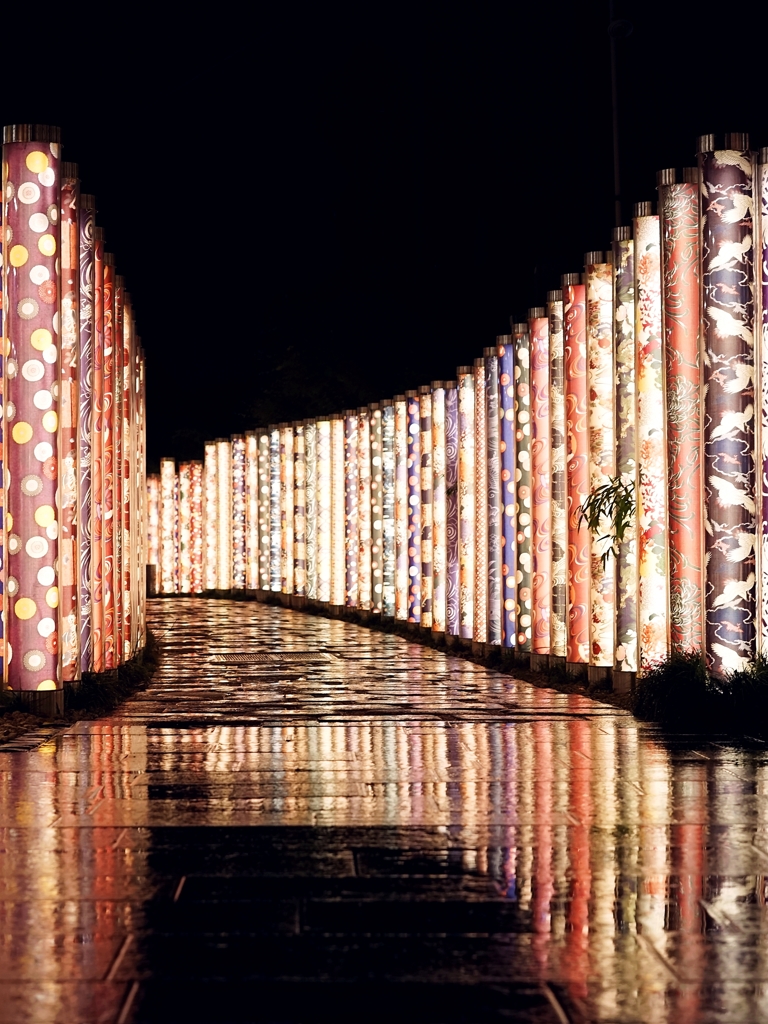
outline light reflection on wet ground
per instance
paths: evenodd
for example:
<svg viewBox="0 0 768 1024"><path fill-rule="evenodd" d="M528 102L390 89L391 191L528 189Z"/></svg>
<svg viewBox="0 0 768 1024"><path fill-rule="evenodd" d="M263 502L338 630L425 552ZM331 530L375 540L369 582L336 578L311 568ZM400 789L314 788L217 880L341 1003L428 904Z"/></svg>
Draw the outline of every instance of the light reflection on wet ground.
<svg viewBox="0 0 768 1024"><path fill-rule="evenodd" d="M762 743L739 749L722 740L670 739L605 705L516 682L510 677L362 628L250 603L175 599L152 602L151 619L167 653L154 683L112 718L74 726L30 753L0 752L0 1022L265 1020L471 1020L688 1022L768 1019L768 888L768 752ZM285 652L284 664L226 664L220 656ZM328 652L327 662L291 660L291 652Z"/></svg>

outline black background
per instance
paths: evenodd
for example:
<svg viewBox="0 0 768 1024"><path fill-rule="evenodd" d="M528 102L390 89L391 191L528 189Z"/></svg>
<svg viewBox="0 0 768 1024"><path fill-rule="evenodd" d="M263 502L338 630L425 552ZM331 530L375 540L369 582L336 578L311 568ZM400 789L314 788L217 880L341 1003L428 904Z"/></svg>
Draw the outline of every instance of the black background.
<svg viewBox="0 0 768 1024"><path fill-rule="evenodd" d="M613 218L609 3L565 4L491 5L277 5L158 8L155 17L113 7L110 23L58 24L58 64L47 70L24 45L4 47L4 123L28 121L61 125L65 159L79 162L83 190L97 194L99 222L134 301L148 364L149 467L163 454L201 458L203 440L262 425L366 403L456 372L532 306L541 304L562 273L582 270L584 251L609 247ZM615 17L630 20L634 30L618 44L620 132L625 223L635 201L655 199L655 171L694 164L696 136L705 132L750 131L753 147L768 144L761 90L764 29L756 8L616 0Z"/></svg>

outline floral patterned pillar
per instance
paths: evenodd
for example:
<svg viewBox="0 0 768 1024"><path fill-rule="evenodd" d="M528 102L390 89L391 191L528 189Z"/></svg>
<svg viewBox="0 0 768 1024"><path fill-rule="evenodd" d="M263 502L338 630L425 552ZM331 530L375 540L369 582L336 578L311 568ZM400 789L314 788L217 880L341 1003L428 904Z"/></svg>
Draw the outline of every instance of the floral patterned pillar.
<svg viewBox="0 0 768 1024"><path fill-rule="evenodd" d="M358 512L358 607L364 610L372 610L371 521L371 453L370 412L366 406L358 410L357 418L358 496L357 506Z"/></svg>
<svg viewBox="0 0 768 1024"><path fill-rule="evenodd" d="M370 462L371 556L371 609L376 614L381 614L383 606L383 466L382 411L379 404L372 404L369 408Z"/></svg>
<svg viewBox="0 0 768 1024"><path fill-rule="evenodd" d="M93 227L93 321L92 344L92 406L91 429L91 610L92 670L100 673L104 668L103 535L102 501L103 483L104 354L104 312L103 295L104 267L104 241L102 228ZM161 569L158 562L158 578L157 585L159 590Z"/></svg>
<svg viewBox="0 0 768 1024"><path fill-rule="evenodd" d="M104 252L102 293L103 313L103 343L101 429L101 553L104 669L115 668L114 546L114 445L115 327L114 323L115 307L115 285L114 258L111 253Z"/></svg>
<svg viewBox="0 0 768 1024"><path fill-rule="evenodd" d="M652 203L640 203L635 205L634 232L636 383L637 399L636 430L638 451L636 500L637 508L639 667L641 671L666 658L669 647L668 635L667 512L667 491L664 370L662 344L661 283L661 243L659 217L652 214Z"/></svg>
<svg viewBox="0 0 768 1024"><path fill-rule="evenodd" d="M457 369L458 401L458 525L459 561L459 637L472 640L474 621L475 567L475 395L473 366L462 366Z"/></svg>
<svg viewBox="0 0 768 1024"><path fill-rule="evenodd" d="M408 622L420 623L421 617L421 496L420 473L421 456L419 414L419 398L417 390L405 392L406 404L407 446L407 516L408 588Z"/></svg>
<svg viewBox="0 0 768 1024"><path fill-rule="evenodd" d="M207 591L216 591L218 575L217 567L218 555L218 492L217 469L217 449L216 442L207 442L204 447L204 480L203 484L204 518L203 530L204 534L204 555L203 588Z"/></svg>
<svg viewBox="0 0 768 1024"><path fill-rule="evenodd" d="M60 516L59 557L59 644L62 679L64 683L79 680L81 676L79 608L80 600L80 576L78 528L79 486L79 452L78 448L80 311L79 208L80 192L77 165L63 162L61 184L61 250L60 263L61 285L61 346L59 396L60 407L59 430L59 494Z"/></svg>
<svg viewBox="0 0 768 1024"><path fill-rule="evenodd" d="M589 402L589 457L590 489L592 493L613 479L616 471L615 428L615 371L613 351L613 271L610 253L590 252L585 255ZM591 565L590 667L613 669L615 635L615 559L612 553L603 564L602 556L611 544L599 538L610 531L610 525L606 522L598 534L592 534L590 547Z"/></svg>
<svg viewBox="0 0 768 1024"><path fill-rule="evenodd" d="M244 590L246 586L247 561L246 518L247 499L246 490L246 438L242 435L233 435L231 439L232 493L232 569L231 590Z"/></svg>
<svg viewBox="0 0 768 1024"><path fill-rule="evenodd" d="M316 499L317 503L317 528L316 543L317 589L316 600L329 604L331 598L332 562L332 478L331 455L331 420L319 420L316 425L317 453Z"/></svg>
<svg viewBox="0 0 768 1024"><path fill-rule="evenodd" d="M389 617L395 617L395 569L396 555L395 532L395 410L392 400L381 401L382 473L382 578L383 583L382 614Z"/></svg>
<svg viewBox="0 0 768 1024"><path fill-rule="evenodd" d="M123 423L123 411L124 359L123 336L125 293L124 277L115 273L113 293L113 402L112 420L113 440L113 489L112 506L113 560L114 656L116 665L122 664L124 639L123 582L124 575L123 556L123 523L122 519L123 479L123 450L124 446Z"/></svg>
<svg viewBox="0 0 768 1024"><path fill-rule="evenodd" d="M421 526L420 542L421 556L421 579L420 583L421 603L421 626L431 629L433 625L433 465L432 438L432 398L431 387L423 386L419 389L420 458L420 478L421 500L420 508Z"/></svg>
<svg viewBox="0 0 768 1024"><path fill-rule="evenodd" d="M79 564L80 664L81 672L92 670L92 612L91 589L92 546L91 523L92 474L91 436L93 407L94 272L94 222L95 200L93 196L81 193L78 217L79 245L79 401L78 434L79 468L78 525Z"/></svg>
<svg viewBox="0 0 768 1024"><path fill-rule="evenodd" d="M269 556L269 589L273 592L281 592L281 528L280 429L273 425L269 431L269 541L270 545Z"/></svg>
<svg viewBox="0 0 768 1024"><path fill-rule="evenodd" d="M191 484L191 593L198 594L203 593L203 465L199 460L194 460L190 464Z"/></svg>
<svg viewBox="0 0 768 1024"><path fill-rule="evenodd" d="M345 414L344 460L345 482L345 566L346 570L345 603L348 607L357 607L359 598L358 559L358 466L357 443L358 439L356 411L348 410Z"/></svg>
<svg viewBox="0 0 768 1024"><path fill-rule="evenodd" d="M619 227L614 230L613 243L614 290L614 340L616 375L616 472L624 485L636 493L637 462L636 458L635 307L634 243L631 227ZM637 671L638 637L637 608L637 592L638 588L636 528L634 521L619 547L616 565L616 638L614 657L614 672L631 673Z"/></svg>
<svg viewBox="0 0 768 1024"><path fill-rule="evenodd" d="M60 190L58 129L35 125L6 126L3 145L5 329L6 343L4 413L5 522L7 539L5 577L5 681L10 689L24 693L61 690L57 627L59 535L57 515L58 422L59 326ZM59 697L26 698L52 711L63 709Z"/></svg>
<svg viewBox="0 0 768 1024"><path fill-rule="evenodd" d="M270 588L270 548L271 540L270 515L270 432L261 430L258 435L259 511L259 565L258 588L267 592Z"/></svg>
<svg viewBox="0 0 768 1024"><path fill-rule="evenodd" d="M497 347L499 363L500 422L501 426L500 442L502 513L502 568L503 602L502 641L504 647L513 649L516 645L516 558L517 546L516 523L515 442L515 395L514 338L512 334L497 336Z"/></svg>
<svg viewBox="0 0 768 1024"><path fill-rule="evenodd" d="M159 475L152 474L147 477L147 565L155 565L159 571L160 561L160 538L159 534L160 524L160 484Z"/></svg>
<svg viewBox="0 0 768 1024"><path fill-rule="evenodd" d="M293 548L294 570L294 582L293 593L305 598L307 587L306 532L306 441L304 424L298 421L293 423L294 445L294 463L293 472L294 494L293 502L294 542Z"/></svg>
<svg viewBox="0 0 768 1024"><path fill-rule="evenodd" d="M332 605L341 606L345 605L346 585L345 542L345 482L344 419L343 415L337 414L331 417L331 595L330 600Z"/></svg>
<svg viewBox="0 0 768 1024"><path fill-rule="evenodd" d="M487 490L487 642L495 646L502 645L502 560L501 529L502 507L500 452L499 383L499 361L496 346L484 348L484 399L486 414L486 446L485 451Z"/></svg>
<svg viewBox="0 0 768 1024"><path fill-rule="evenodd" d="M581 508L589 493L589 448L586 316L586 291L579 274L569 274L562 277L564 340L565 394L567 442L566 464L568 543L567 569L568 591L568 632L566 660L572 666L584 666L589 663L590 571L590 532L581 518Z"/></svg>
<svg viewBox="0 0 768 1024"><path fill-rule="evenodd" d="M189 594L191 590L192 561L191 556L192 527L191 516L191 470L189 462L184 462L179 465L178 477L179 481L179 510L178 519L179 541L179 579L178 592L182 594Z"/></svg>
<svg viewBox="0 0 768 1024"><path fill-rule="evenodd" d="M547 293L547 314L549 322L550 356L550 420L551 442L551 546L552 568L551 642L551 655L565 659L567 644L567 538L566 429L564 363L563 303L562 290L552 290Z"/></svg>
<svg viewBox="0 0 768 1024"><path fill-rule="evenodd" d="M177 563L177 537L176 492L177 479L174 458L165 458L160 460L160 548L159 552L160 566L159 592L168 595L177 593L178 568Z"/></svg>
<svg viewBox="0 0 768 1024"><path fill-rule="evenodd" d="M431 385L432 393L432 504L433 527L432 548L432 631L444 633L446 629L446 464L445 421L445 384L441 381L433 381Z"/></svg>
<svg viewBox="0 0 768 1024"><path fill-rule="evenodd" d="M531 417L530 358L531 346L527 322L512 323L514 352L515 438L516 530L516 567L515 571L517 647L520 651L529 653L532 648L533 597L532 592L532 500L531 473Z"/></svg>
<svg viewBox="0 0 768 1024"><path fill-rule="evenodd" d="M294 578L294 493L293 472L294 464L293 445L294 439L292 425L283 422L279 428L280 438L280 556L281 590L283 594L293 594Z"/></svg>
<svg viewBox="0 0 768 1024"><path fill-rule="evenodd" d="M659 211L661 222L662 270L662 309L666 380L667 476L669 557L669 641L673 647L690 651L701 650L703 645L703 563L704 533L702 525L701 418L701 343L699 197L698 168L686 168L679 183L674 169L659 172Z"/></svg>
<svg viewBox="0 0 768 1024"><path fill-rule="evenodd" d="M318 579L317 571L317 424L307 419L304 423L305 503L306 539L305 543L306 559L306 597L311 600L317 600Z"/></svg>
<svg viewBox="0 0 768 1024"><path fill-rule="evenodd" d="M459 486L459 412L457 382L451 381L445 383L445 478L446 500L446 632L451 635L460 636L460 585L459 504L458 500Z"/></svg>
<svg viewBox="0 0 768 1024"><path fill-rule="evenodd" d="M404 622L408 617L408 482L408 441L407 402L405 396L395 396L394 403L395 417L394 434L395 468L395 548L396 554L395 577L395 618Z"/></svg>
<svg viewBox="0 0 768 1024"><path fill-rule="evenodd" d="M706 620L705 651L710 670L719 674L745 667L756 653L756 573L750 554L756 542L755 465L754 322L754 226L753 159L746 134L726 135L724 149L716 149L713 136L702 136L699 145L702 280L704 491L706 566Z"/></svg>
<svg viewBox="0 0 768 1024"><path fill-rule="evenodd" d="M760 229L755 236L760 239L760 275L757 292L760 314L757 330L759 335L759 364L761 404L761 416L758 423L759 441L757 459L761 482L759 506L762 522L756 548L760 570L758 586L758 599L759 603L757 648L764 657L768 657L768 146L760 149L756 188L759 200L757 211Z"/></svg>
<svg viewBox="0 0 768 1024"><path fill-rule="evenodd" d="M475 571L473 613L473 642L482 643L487 642L488 596L488 483L486 450L487 444L487 435L485 389L485 366L483 357L474 360L475 466L475 528L474 555Z"/></svg>
<svg viewBox="0 0 768 1024"><path fill-rule="evenodd" d="M247 590L258 590L259 580L259 483L258 438L255 432L251 431L245 434L246 452L246 586Z"/></svg>
<svg viewBox="0 0 768 1024"><path fill-rule="evenodd" d="M551 513L551 459L552 443L550 413L550 359L549 322L545 307L534 307L528 311L528 327L530 340L531 378L531 426L532 574L533 621L532 626L532 650L534 654L549 655L551 646L552 558Z"/></svg>
<svg viewBox="0 0 768 1024"><path fill-rule="evenodd" d="M217 476L217 577L216 588L221 591L228 591L232 589L232 571L233 567L232 550L233 496L232 452L232 443L226 439L216 439L217 456L216 460Z"/></svg>

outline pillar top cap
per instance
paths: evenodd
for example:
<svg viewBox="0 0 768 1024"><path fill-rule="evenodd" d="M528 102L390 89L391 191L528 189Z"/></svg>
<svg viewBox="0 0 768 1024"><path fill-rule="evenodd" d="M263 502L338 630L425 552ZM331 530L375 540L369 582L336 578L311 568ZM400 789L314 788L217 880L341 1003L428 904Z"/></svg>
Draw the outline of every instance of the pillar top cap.
<svg viewBox="0 0 768 1024"><path fill-rule="evenodd" d="M3 144L22 142L32 142L61 144L61 131L59 127L46 125L30 124L13 124L4 126L3 131Z"/></svg>

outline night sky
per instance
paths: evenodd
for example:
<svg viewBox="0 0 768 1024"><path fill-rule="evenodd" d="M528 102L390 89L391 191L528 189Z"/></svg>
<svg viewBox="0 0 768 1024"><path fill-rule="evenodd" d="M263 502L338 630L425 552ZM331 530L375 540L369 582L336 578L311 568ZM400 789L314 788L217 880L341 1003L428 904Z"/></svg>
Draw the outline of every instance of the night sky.
<svg viewBox="0 0 768 1024"><path fill-rule="evenodd" d="M201 458L203 441L265 424L364 404L437 379L450 379L533 305L542 304L563 273L581 271L585 251L609 247L614 215L608 1L578 5L537 2L523 5L395 5L209 7L201 20L125 21L118 32L69 26L59 18L60 76L34 79L24 47L5 47L4 123L28 121L61 125L65 159L79 162L83 190L97 195L98 218L131 294L147 359L150 469L162 455ZM615 16L632 22L632 34L618 41L621 156L625 223L636 201L655 199L655 171L695 164L695 138L704 132L749 131L753 147L768 145L755 22L743 22L735 5L720 5L720 16L707 20L700 4L617 0ZM64 59L66 41L104 55L92 62Z"/></svg>

